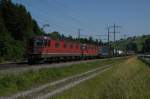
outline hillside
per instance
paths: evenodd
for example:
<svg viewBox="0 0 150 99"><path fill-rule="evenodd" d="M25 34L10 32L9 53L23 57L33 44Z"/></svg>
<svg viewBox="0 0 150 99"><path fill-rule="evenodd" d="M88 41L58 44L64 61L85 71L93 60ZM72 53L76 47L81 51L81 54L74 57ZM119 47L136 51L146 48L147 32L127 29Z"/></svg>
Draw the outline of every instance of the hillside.
<svg viewBox="0 0 150 99"><path fill-rule="evenodd" d="M119 49L126 49L127 46L132 43L133 45L134 43L136 47L137 45L137 50L138 52L142 52L145 41L150 39L150 35L142 35L144 36L140 36L134 37L136 36L132 37L128 37L127 39L121 39L117 41L116 42L116 47ZM150 45L146 45L149 46L150 46Z"/></svg>

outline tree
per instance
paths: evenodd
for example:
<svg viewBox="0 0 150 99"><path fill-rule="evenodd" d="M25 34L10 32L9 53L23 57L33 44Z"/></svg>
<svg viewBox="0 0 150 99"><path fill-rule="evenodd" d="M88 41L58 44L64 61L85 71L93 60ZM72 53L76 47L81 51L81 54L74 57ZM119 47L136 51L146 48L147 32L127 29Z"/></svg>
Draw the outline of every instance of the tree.
<svg viewBox="0 0 150 99"><path fill-rule="evenodd" d="M129 51L134 51L136 53L138 49L137 48L137 44L132 42L129 42L126 47L126 50Z"/></svg>
<svg viewBox="0 0 150 99"><path fill-rule="evenodd" d="M8 31L11 33L12 37L16 40L23 40L27 38L29 38L34 35L39 35L43 34L41 30L34 19L33 20L30 14L23 5L17 4L16 5L11 2L11 0L4 0L2 1L1 2L1 7L2 15L4 19L5 25L6 26Z"/></svg>
<svg viewBox="0 0 150 99"><path fill-rule="evenodd" d="M73 37L70 35L69 34L68 40L73 40Z"/></svg>
<svg viewBox="0 0 150 99"><path fill-rule="evenodd" d="M35 35L42 35L44 34L39 27L36 21L32 18L30 14L23 5L19 4L15 4L10 1L12 0L0 0L0 59L12 59L21 58L25 52L26 46L28 39Z"/></svg>
<svg viewBox="0 0 150 99"><path fill-rule="evenodd" d="M90 36L88 40L89 43L94 43L94 41L92 37Z"/></svg>
<svg viewBox="0 0 150 99"><path fill-rule="evenodd" d="M61 36L59 32L55 31L47 35L51 38L54 39L61 39Z"/></svg>
<svg viewBox="0 0 150 99"><path fill-rule="evenodd" d="M34 20L32 20L33 30L34 35L43 35L44 33L42 31L39 27L36 21ZM30 14L29 13L29 15L30 15Z"/></svg>
<svg viewBox="0 0 150 99"><path fill-rule="evenodd" d="M143 44L142 52L145 53L150 53L150 38L147 38Z"/></svg>

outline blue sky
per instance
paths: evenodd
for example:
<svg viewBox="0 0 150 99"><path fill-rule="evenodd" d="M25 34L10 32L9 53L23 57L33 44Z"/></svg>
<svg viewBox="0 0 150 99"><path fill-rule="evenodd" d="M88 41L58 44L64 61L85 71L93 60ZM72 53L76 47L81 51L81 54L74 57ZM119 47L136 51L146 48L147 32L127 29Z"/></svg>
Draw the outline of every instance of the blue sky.
<svg viewBox="0 0 150 99"><path fill-rule="evenodd" d="M109 25L113 25L115 23L122 26L122 28L117 30L121 32L121 33L116 35L118 39L124 37L123 35L125 34L128 36L147 34L150 34L150 0L11 0L16 3L20 3L24 5L38 23L41 28L44 24L48 24L51 26L46 28L45 29L46 32L58 31L64 34L65 35L71 35L75 37L77 36L77 31L80 27L81 31L81 35L86 35L93 36L94 38L98 38L94 35L102 35L107 33L106 27ZM101 37L102 39L107 38L105 37Z"/></svg>

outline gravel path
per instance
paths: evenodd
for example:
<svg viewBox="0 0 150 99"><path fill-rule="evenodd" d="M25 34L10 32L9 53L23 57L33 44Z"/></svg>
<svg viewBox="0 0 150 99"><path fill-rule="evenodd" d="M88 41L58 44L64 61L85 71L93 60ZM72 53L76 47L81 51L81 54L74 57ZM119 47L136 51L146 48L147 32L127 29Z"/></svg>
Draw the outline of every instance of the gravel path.
<svg viewBox="0 0 150 99"><path fill-rule="evenodd" d="M9 97L0 97L0 99L19 99L23 98L28 99L45 99L50 97L54 95L70 88L84 81L96 76L97 75L111 68L108 68L112 66L110 65L105 65L107 66L102 66L95 69L93 69L83 73L75 75L76 76L72 76L56 81L54 81L54 82L43 85L37 88L34 88L30 90L22 92L20 92L16 94ZM49 89L48 92L43 91L45 90L52 86L56 86L59 85L59 87L57 87L49 92ZM37 96L38 95L40 96Z"/></svg>
<svg viewBox="0 0 150 99"><path fill-rule="evenodd" d="M33 97L33 99L46 99L51 97L66 90L71 88L81 83L82 82L83 82L92 78L107 70L111 68L107 68L105 69L104 69L98 72L94 73L89 76L87 76L81 79L73 81L72 82L67 84L67 85L61 87L55 90L53 90L53 91L41 96Z"/></svg>

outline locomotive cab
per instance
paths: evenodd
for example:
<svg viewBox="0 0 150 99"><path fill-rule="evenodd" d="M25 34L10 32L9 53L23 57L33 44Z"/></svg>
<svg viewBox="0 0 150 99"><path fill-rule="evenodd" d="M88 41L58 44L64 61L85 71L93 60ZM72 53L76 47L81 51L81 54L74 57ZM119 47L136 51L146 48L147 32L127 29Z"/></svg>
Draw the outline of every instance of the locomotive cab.
<svg viewBox="0 0 150 99"><path fill-rule="evenodd" d="M28 52L28 63L31 64L35 63L37 60L38 59L39 60L43 51L46 46L48 46L48 38L46 37L34 37L29 40L29 44L27 45L29 45L28 50L27 54Z"/></svg>

